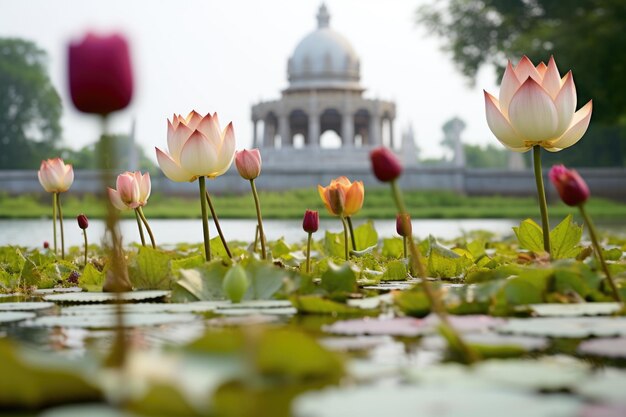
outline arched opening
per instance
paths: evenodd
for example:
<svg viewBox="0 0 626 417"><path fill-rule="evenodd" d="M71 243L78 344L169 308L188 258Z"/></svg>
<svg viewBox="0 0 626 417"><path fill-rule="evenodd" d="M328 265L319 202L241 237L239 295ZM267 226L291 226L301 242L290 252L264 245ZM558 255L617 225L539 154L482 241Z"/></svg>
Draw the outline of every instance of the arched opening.
<svg viewBox="0 0 626 417"><path fill-rule="evenodd" d="M299 133L293 136L293 147L297 149L300 149L304 147L305 145L305 136L301 133Z"/></svg>
<svg viewBox="0 0 626 417"><path fill-rule="evenodd" d="M304 147L307 143L306 137L308 132L308 116L304 111L300 109L296 109L289 114L289 125L293 143L293 148L300 148ZM296 137L301 137L301 139L296 140ZM297 146L297 142L302 144L298 145Z"/></svg>
<svg viewBox="0 0 626 417"><path fill-rule="evenodd" d="M354 145L355 147L359 147L363 146L363 138L361 134L357 134L354 139Z"/></svg>
<svg viewBox="0 0 626 417"><path fill-rule="evenodd" d="M370 114L368 110L364 109L360 109L354 114L355 134L355 146L359 147L369 145L369 134Z"/></svg>
<svg viewBox="0 0 626 417"><path fill-rule="evenodd" d="M277 133L278 121L277 117L273 112L269 112L264 119L263 139L265 147L276 148L280 148L280 142L277 138Z"/></svg>
<svg viewBox="0 0 626 417"><path fill-rule="evenodd" d="M333 131L335 134L335 136L328 136L333 138L336 136L339 140L339 146L334 146L334 139L327 139L329 146L333 148L339 148L342 146L341 133L341 122L342 120L341 115L338 110L331 108L324 110L320 117L320 131L323 133L329 131ZM320 146L324 148L322 140L323 134L320 138Z"/></svg>
<svg viewBox="0 0 626 417"><path fill-rule="evenodd" d="M342 140L340 136L333 130L326 130L320 137L320 147L326 149L337 149L342 147Z"/></svg>
<svg viewBox="0 0 626 417"><path fill-rule="evenodd" d="M390 128L391 124L389 119L387 118L383 118L381 128L382 132L382 136L381 138L383 146L390 147L388 148L393 148L393 145L390 133Z"/></svg>

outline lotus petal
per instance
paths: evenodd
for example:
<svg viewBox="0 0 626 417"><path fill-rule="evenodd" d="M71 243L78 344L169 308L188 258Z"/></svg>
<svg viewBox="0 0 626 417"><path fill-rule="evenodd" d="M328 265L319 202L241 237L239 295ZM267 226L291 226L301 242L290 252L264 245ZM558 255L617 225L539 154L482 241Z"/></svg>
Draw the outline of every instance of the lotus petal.
<svg viewBox="0 0 626 417"><path fill-rule="evenodd" d="M195 180L194 175L190 173L182 167L167 154L159 149L155 147L157 158L158 163L165 176L171 180L177 182L185 182Z"/></svg>
<svg viewBox="0 0 626 417"><path fill-rule="evenodd" d="M109 197L109 198L111 202L114 207L120 210L128 210L129 208L122 200L121 196L120 196L119 192L111 188L107 189Z"/></svg>
<svg viewBox="0 0 626 417"><path fill-rule="evenodd" d="M571 70L566 76L565 82L563 85L554 102L557 110L558 118L557 135L560 135L567 130L571 123L577 104L576 91Z"/></svg>
<svg viewBox="0 0 626 417"><path fill-rule="evenodd" d="M167 141L170 154L175 161L179 161L182 148L186 142L193 132L189 127L182 123L178 123L177 128L168 121Z"/></svg>
<svg viewBox="0 0 626 417"><path fill-rule="evenodd" d="M212 175L216 172L217 162L217 150L201 132L196 130L190 137L185 144L181 152L180 164L186 171L191 173L195 177Z"/></svg>
<svg viewBox="0 0 626 417"><path fill-rule="evenodd" d="M553 57L551 55L547 68L546 72L541 85L550 95L554 99L557 95L561 87L561 77L558 70L556 63Z"/></svg>
<svg viewBox="0 0 626 417"><path fill-rule="evenodd" d="M550 95L533 79L529 78L522 85L512 98L509 108L509 120L512 127L519 132L525 141L538 143L544 141L550 140L554 138L558 122L558 117L556 108Z"/></svg>
<svg viewBox="0 0 626 417"><path fill-rule="evenodd" d="M487 121L489 127L498 140L504 145L512 149L519 149L524 147L524 141L519 136L508 121L502 114L498 106L497 100L490 94L484 91L486 111Z"/></svg>
<svg viewBox="0 0 626 417"><path fill-rule="evenodd" d="M518 89L521 85L520 81L518 80L512 65L510 61L509 61L506 68L502 81L500 89L499 100L499 107L502 114L506 117L508 114L508 110L509 104L513 96Z"/></svg>
<svg viewBox="0 0 626 417"><path fill-rule="evenodd" d="M542 81L542 78L537 70L531 61L527 56L523 56L517 65L514 70L517 77L520 83L524 83L528 77L530 77L539 83Z"/></svg>
<svg viewBox="0 0 626 417"><path fill-rule="evenodd" d="M345 215L350 216L358 212L362 208L364 197L364 189L362 181L355 181L348 190L346 194L345 201Z"/></svg>
<svg viewBox="0 0 626 417"><path fill-rule="evenodd" d="M185 119L184 123L187 127L193 131L197 129L197 127L202 120L202 116L194 110L192 110Z"/></svg>
<svg viewBox="0 0 626 417"><path fill-rule="evenodd" d="M592 99L589 102L574 114L571 125L565 133L558 139L552 143L551 142L552 149L546 148L548 150L554 152L564 149L573 145L582 138L588 128L592 112Z"/></svg>
<svg viewBox="0 0 626 417"><path fill-rule="evenodd" d="M232 164L235 154L236 142L232 122L227 125L222 134L223 140L218 155L217 169L214 175L211 176L215 177L221 175L227 171Z"/></svg>

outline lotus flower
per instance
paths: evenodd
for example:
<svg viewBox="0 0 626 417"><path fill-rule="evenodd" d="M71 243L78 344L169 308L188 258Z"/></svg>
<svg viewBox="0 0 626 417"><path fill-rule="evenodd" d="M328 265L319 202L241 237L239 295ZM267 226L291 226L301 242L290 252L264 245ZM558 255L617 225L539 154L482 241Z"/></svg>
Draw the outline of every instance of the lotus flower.
<svg viewBox="0 0 626 417"><path fill-rule="evenodd" d="M108 188L109 197L113 206L120 210L135 209L146 205L151 191L151 182L149 172L142 175L140 171L135 172L128 172L118 175L116 183L116 189Z"/></svg>
<svg viewBox="0 0 626 417"><path fill-rule="evenodd" d="M159 148L155 148L159 165L164 174L171 180L177 182L193 181L199 177L204 176L214 178L223 174L228 170L232 163L235 150L235 140L232 122L222 131L219 124L217 113L207 115L203 117L197 112L193 111L185 118L179 115L174 115L172 121L168 121L167 141L169 153L162 152Z"/></svg>
<svg viewBox="0 0 626 417"><path fill-rule="evenodd" d="M323 202L330 214L337 216L351 216L359 211L363 205L364 195L363 181L355 181L353 184L347 177L343 176L332 180L329 186L325 187L318 185L318 192Z"/></svg>
<svg viewBox="0 0 626 417"><path fill-rule="evenodd" d="M70 188L74 180L74 175L73 168L71 164L66 165L61 158L55 158L42 161L38 173L39 181L46 192L55 193L65 192Z"/></svg>
<svg viewBox="0 0 626 417"><path fill-rule="evenodd" d="M579 110L575 112L577 103L575 84L571 70L562 79L552 56L547 66L542 62L535 66L525 55L515 67L509 61L503 77L498 99L484 91L487 122L492 132L503 145L516 152L526 152L535 145L539 145L549 151L555 152L574 145L586 132L591 118L592 104L591 100Z"/></svg>

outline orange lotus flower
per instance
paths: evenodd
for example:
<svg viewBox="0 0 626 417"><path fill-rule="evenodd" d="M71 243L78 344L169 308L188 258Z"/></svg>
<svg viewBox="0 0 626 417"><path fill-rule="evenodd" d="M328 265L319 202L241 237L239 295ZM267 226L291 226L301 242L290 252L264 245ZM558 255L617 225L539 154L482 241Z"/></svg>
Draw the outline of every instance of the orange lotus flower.
<svg viewBox="0 0 626 417"><path fill-rule="evenodd" d="M323 202L330 214L337 216L351 216L356 213L362 208L364 197L364 187L362 181L356 181L352 183L347 177L343 176L332 180L330 184L326 187L318 186L318 191Z"/></svg>
<svg viewBox="0 0 626 417"><path fill-rule="evenodd" d="M573 76L570 70L562 79L552 56L547 66L542 62L535 66L525 55L515 67L509 61L503 77L498 99L484 91L487 122L492 132L502 144L513 151L526 152L535 145L539 145L549 151L555 152L571 146L581 139L588 127L592 111L592 100L576 112L577 100Z"/></svg>

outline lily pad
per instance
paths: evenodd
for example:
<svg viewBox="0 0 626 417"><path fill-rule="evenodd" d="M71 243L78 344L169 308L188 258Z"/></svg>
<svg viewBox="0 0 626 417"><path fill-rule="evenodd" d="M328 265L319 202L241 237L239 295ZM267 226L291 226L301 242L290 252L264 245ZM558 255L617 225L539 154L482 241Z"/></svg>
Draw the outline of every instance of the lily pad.
<svg viewBox="0 0 626 417"><path fill-rule="evenodd" d="M123 310L125 314L143 314L166 313L201 313L212 312L222 305L213 302L192 302L188 303L149 303L123 304ZM103 314L114 314L116 311L116 305L112 304L91 304L87 305L78 305L63 308L61 315L80 315Z"/></svg>
<svg viewBox="0 0 626 417"><path fill-rule="evenodd" d="M562 417L576 415L581 405L575 398L561 395L545 396L494 389L490 390L478 390L455 388L388 386L364 386L330 390L302 395L294 401L294 415L310 417L343 417L348 416L377 417L391 414L395 417L474 417L493 416L522 417Z"/></svg>
<svg viewBox="0 0 626 417"><path fill-rule="evenodd" d="M458 315L449 315L448 319L451 325L457 330L464 333L477 332L481 332L492 329L505 323L505 319L496 318L484 315L466 315L462 316ZM424 319L427 324L435 329L440 322L438 316L431 314Z"/></svg>
<svg viewBox="0 0 626 417"><path fill-rule="evenodd" d="M44 296L44 300L59 303L101 303L114 302L118 299L116 293L106 292L81 292L79 293L53 294ZM154 290L156 291L136 291L119 293L121 300L126 302L133 301L137 301L156 300L165 298L170 295L170 291Z"/></svg>
<svg viewBox="0 0 626 417"><path fill-rule="evenodd" d="M70 293L79 293L85 291L80 287L60 287L58 288L54 288L38 289L34 291L34 294L39 295L59 294Z"/></svg>
<svg viewBox="0 0 626 417"><path fill-rule="evenodd" d="M0 312L0 324L4 324L17 322L27 320L36 317L35 313L25 312L15 312L12 311L8 312Z"/></svg>
<svg viewBox="0 0 626 417"><path fill-rule="evenodd" d="M389 336L360 336L358 337L328 337L319 340L320 344L331 350L347 352L369 350L384 344L393 342L393 339Z"/></svg>
<svg viewBox="0 0 626 417"><path fill-rule="evenodd" d="M29 322L24 326L33 327L57 327L76 328L99 329L111 329L116 327L116 315L112 314L102 314L98 315L74 315L48 316L40 317ZM182 313L180 314L154 313L156 314L124 314L124 327L152 326L169 324L184 323L198 319L196 315Z"/></svg>
<svg viewBox="0 0 626 417"><path fill-rule="evenodd" d="M580 417L622 417L626 415L626 405L616 405L612 406L608 405L597 405L588 405L583 408L581 412Z"/></svg>
<svg viewBox="0 0 626 417"><path fill-rule="evenodd" d="M619 303L613 303L609 302L603 303L596 303L561 304L534 304L529 306L532 311L538 316L545 317L567 317L590 316L610 315L619 312L622 308Z"/></svg>
<svg viewBox="0 0 626 417"><path fill-rule="evenodd" d="M95 417L136 417L136 415L128 413L103 405L96 404L94 405L78 405L59 407L47 410L38 416L41 417L82 417L86 416Z"/></svg>
<svg viewBox="0 0 626 417"><path fill-rule="evenodd" d="M592 400L602 402L606 404L622 405L626 405L626 400L624 397L624 388L626 385L626 371L610 368L606 368L581 381L576 391L580 394Z"/></svg>
<svg viewBox="0 0 626 417"><path fill-rule="evenodd" d="M54 303L46 302L12 302L10 303L0 303L0 311L31 311L44 310L52 308L55 306Z"/></svg>
<svg viewBox="0 0 626 417"><path fill-rule="evenodd" d="M293 307L271 308L246 308L244 307L240 308L231 307L227 308L220 308L215 310L215 313L227 316L239 316L262 315L288 316L292 316L297 314L297 310Z"/></svg>
<svg viewBox="0 0 626 417"><path fill-rule="evenodd" d="M379 296L360 299L351 299L347 300L347 305L351 307L355 307L366 310L371 310L379 308L385 305L391 305L393 302L393 297L390 292Z"/></svg>
<svg viewBox="0 0 626 417"><path fill-rule="evenodd" d="M364 289L371 290L386 291L405 290L409 289L415 285L415 282L403 281L388 281L386 282L382 282L376 285L368 285L363 287Z"/></svg>
<svg viewBox="0 0 626 417"><path fill-rule="evenodd" d="M510 346L529 351L538 351L546 349L550 343L548 339L540 337L521 336L511 335L505 335L494 333L470 333L463 336L467 343L493 347L499 347ZM446 348L447 344L446 340L440 336L433 335L423 339L420 345L421 347L434 350L440 350Z"/></svg>
<svg viewBox="0 0 626 417"><path fill-rule="evenodd" d="M512 319L496 328L497 332L540 336L544 336L558 338L582 338L594 336L599 337L626 336L626 318L618 317L571 317L567 318L544 318Z"/></svg>
<svg viewBox="0 0 626 417"><path fill-rule="evenodd" d="M323 330L328 333L346 335L383 335L407 337L414 337L433 332L433 328L427 324L424 320L409 318L377 319L364 318L360 319L338 321L330 325L323 326Z"/></svg>
<svg viewBox="0 0 626 417"><path fill-rule="evenodd" d="M626 337L622 337L620 338L603 338L584 341L578 346L578 352L582 354L613 358L626 358Z"/></svg>

